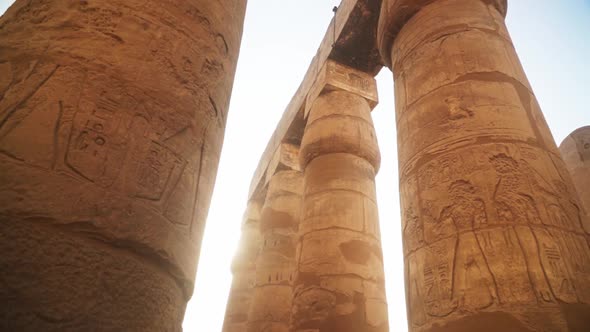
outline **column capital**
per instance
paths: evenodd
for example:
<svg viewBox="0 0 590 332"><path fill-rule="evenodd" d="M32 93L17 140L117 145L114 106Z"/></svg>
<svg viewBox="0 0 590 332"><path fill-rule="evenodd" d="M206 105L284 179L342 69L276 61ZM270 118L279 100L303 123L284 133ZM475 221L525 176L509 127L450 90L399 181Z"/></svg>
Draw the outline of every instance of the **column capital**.
<svg viewBox="0 0 590 332"><path fill-rule="evenodd" d="M265 180L265 185L268 185L274 175L278 172L285 170L289 170L300 171L298 160L299 150L299 146L289 143L281 143L281 144L270 161L268 167L266 171Z"/></svg>
<svg viewBox="0 0 590 332"><path fill-rule="evenodd" d="M378 24L377 35L377 46L385 65L391 68L391 51L393 43L399 32L407 22L419 11L426 6L440 0L383 0ZM501 15L505 17L507 13L507 0L471 0L474 1L480 1L489 6L493 6L499 11Z"/></svg>
<svg viewBox="0 0 590 332"><path fill-rule="evenodd" d="M332 60L328 60L319 71L314 83L310 89L305 102L305 118L307 118L314 102L320 94L324 92L341 90L355 94L365 99L372 110L378 103L378 96L376 82L373 76L364 72L341 64Z"/></svg>

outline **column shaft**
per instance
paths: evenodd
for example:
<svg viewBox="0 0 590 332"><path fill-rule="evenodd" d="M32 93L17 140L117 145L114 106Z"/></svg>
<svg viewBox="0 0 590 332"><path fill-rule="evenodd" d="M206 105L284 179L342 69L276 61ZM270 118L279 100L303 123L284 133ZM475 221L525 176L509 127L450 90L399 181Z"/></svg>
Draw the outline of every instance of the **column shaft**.
<svg viewBox="0 0 590 332"><path fill-rule="evenodd" d="M302 179L301 172L294 170L282 170L274 174L270 180L266 200L262 211L260 227L262 238L262 243L256 267L256 280L248 321L247 332L271 331L276 332L288 332L291 315L293 280L295 265L295 243L298 229L301 203Z"/></svg>
<svg viewBox="0 0 590 332"><path fill-rule="evenodd" d="M260 227L260 216L261 204L256 201L250 201L244 217L244 222L242 226L242 234L236 255L232 264L232 269L233 279L226 310L226 314L222 331L225 332L244 332L247 328L249 313L251 305L256 276L256 263L260 249L261 244Z"/></svg>
<svg viewBox="0 0 590 332"><path fill-rule="evenodd" d="M421 1L390 0L383 3L380 30L381 51L394 72L398 137L402 219L406 276L406 295L410 331L585 331L590 329L590 252L579 202L570 177L562 160L514 49L504 22L506 1L453 0Z"/></svg>
<svg viewBox="0 0 590 332"><path fill-rule="evenodd" d="M106 330L129 331L180 331L186 303L191 296L202 234L215 178L240 42L246 0L183 0L41 1L17 0L0 20L0 248L1 285L0 290L0 331L83 331Z"/></svg>
<svg viewBox="0 0 590 332"><path fill-rule="evenodd" d="M293 331L361 332L368 331L388 331L387 308L385 297L383 263L379 230L374 177L379 165L380 158L368 102L364 98L350 92L338 90L322 93L312 104L302 143L300 156L301 164L304 169L304 193L300 231L299 255L293 309Z"/></svg>
<svg viewBox="0 0 590 332"><path fill-rule="evenodd" d="M571 175L582 205L587 216L590 216L590 126L586 126L578 129L571 133L562 143L559 148L567 168ZM590 231L590 217L586 221L585 229Z"/></svg>

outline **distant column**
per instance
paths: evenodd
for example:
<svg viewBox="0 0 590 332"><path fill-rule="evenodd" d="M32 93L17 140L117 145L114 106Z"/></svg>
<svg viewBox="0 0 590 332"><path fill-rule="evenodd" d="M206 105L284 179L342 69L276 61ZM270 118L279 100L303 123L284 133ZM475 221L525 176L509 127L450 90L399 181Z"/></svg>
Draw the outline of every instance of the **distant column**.
<svg viewBox="0 0 590 332"><path fill-rule="evenodd" d="M579 202L569 174L562 160L521 65L505 25L506 1L445 0L425 1L403 0L385 0L382 6L378 35L382 57L394 73L406 282L406 295L410 331L590 331L590 251Z"/></svg>
<svg viewBox="0 0 590 332"><path fill-rule="evenodd" d="M233 280L228 299L223 328L222 332L242 332L246 331L250 307L255 283L256 269L256 262L260 249L261 242L260 229L260 222L261 204L254 200L249 202L247 209L244 215L244 221L242 225L242 233L237 252L233 260L232 267Z"/></svg>
<svg viewBox="0 0 590 332"><path fill-rule="evenodd" d="M590 126L586 126L578 129L573 132L563 141L559 147L562 156L567 168L572 176L574 185L578 193L582 205L587 216L590 216ZM590 230L590 218L586 220L586 230Z"/></svg>
<svg viewBox="0 0 590 332"><path fill-rule="evenodd" d="M240 44L246 0L179 0L39 1L17 0L0 20L0 331L180 331L186 304L192 295L203 231L216 175Z"/></svg>
<svg viewBox="0 0 590 332"><path fill-rule="evenodd" d="M304 175L304 191L299 243L298 271L295 284L292 324L293 331L358 332L388 331L387 308L385 297L383 262L378 220L375 186L375 175L379 167L380 156L370 112L377 100L375 81L371 76L329 61L320 73L318 80L308 101L308 118L301 146L300 160Z"/></svg>
<svg viewBox="0 0 590 332"><path fill-rule="evenodd" d="M295 243L299 221L302 185L302 174L297 170L280 170L270 177L266 198L261 217L260 226L262 241L256 267L256 279L246 331L253 332L271 331L276 332L288 332L291 312L293 281L295 266Z"/></svg>

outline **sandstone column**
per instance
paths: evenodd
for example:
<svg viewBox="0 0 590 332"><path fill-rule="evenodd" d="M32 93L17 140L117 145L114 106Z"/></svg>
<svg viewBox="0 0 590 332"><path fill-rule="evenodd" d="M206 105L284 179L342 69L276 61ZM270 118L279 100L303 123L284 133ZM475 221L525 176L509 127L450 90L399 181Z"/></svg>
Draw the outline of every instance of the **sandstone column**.
<svg viewBox="0 0 590 332"><path fill-rule="evenodd" d="M295 244L299 220L299 213L301 204L302 176L298 170L287 169L276 172L270 179L268 190L260 221L260 229L262 237L262 243L256 266L256 279L248 321L248 325L245 331L252 332L270 331L275 332L288 332L290 319L292 300L292 285L295 267Z"/></svg>
<svg viewBox="0 0 590 332"><path fill-rule="evenodd" d="M590 214L590 126L586 126L578 129L571 133L561 144L559 148L567 168L572 176L574 185L578 193L582 205L585 209L586 215ZM586 223L586 229L590 231L590 224Z"/></svg>
<svg viewBox="0 0 590 332"><path fill-rule="evenodd" d="M244 222L242 226L242 235L236 256L234 258L232 266L233 279L227 305L223 328L222 332L243 332L246 330L256 274L256 262L261 244L260 229L260 216L261 204L254 200L248 204L244 218Z"/></svg>
<svg viewBox="0 0 590 332"><path fill-rule="evenodd" d="M180 331L186 302L191 296L202 234L216 172L240 41L246 0L192 0L32 1L18 0L0 20L0 251L0 330L21 331Z"/></svg>
<svg viewBox="0 0 590 332"><path fill-rule="evenodd" d="M394 72L399 154L402 219L406 276L406 293L410 331L590 331L590 252L582 214L575 190L520 63L505 26L506 0L442 0L428 1L388 0L383 2L378 34L382 56Z"/></svg>
<svg viewBox="0 0 590 332"><path fill-rule="evenodd" d="M383 265L375 191L375 175L381 161L370 112L376 101L375 79L368 75L329 61L318 80L318 98L309 99L310 109L301 147L300 160L304 175L304 188L298 264L293 312L293 331L359 332L372 331L388 331L387 308L385 298Z"/></svg>

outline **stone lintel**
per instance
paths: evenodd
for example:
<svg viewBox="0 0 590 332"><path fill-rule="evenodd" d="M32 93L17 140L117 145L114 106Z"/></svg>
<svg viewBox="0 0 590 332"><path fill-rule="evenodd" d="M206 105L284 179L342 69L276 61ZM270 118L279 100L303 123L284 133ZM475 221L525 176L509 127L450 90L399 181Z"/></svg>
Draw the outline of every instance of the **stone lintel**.
<svg viewBox="0 0 590 332"><path fill-rule="evenodd" d="M317 78L308 95L306 100L304 117L307 118L312 105L316 98L322 93L331 91L340 90L346 91L360 96L366 99L372 110L378 103L378 96L376 82L373 76L366 73L338 63L329 59L319 72Z"/></svg>
<svg viewBox="0 0 590 332"><path fill-rule="evenodd" d="M249 192L248 199L264 197L267 170L270 163L281 143L286 142L299 144L306 124L304 116L306 101L311 88L327 60L331 59L374 76L379 72L382 66L378 53L376 43L377 23L382 0L342 0L311 63L298 89L287 106L264 152L254 173Z"/></svg>

